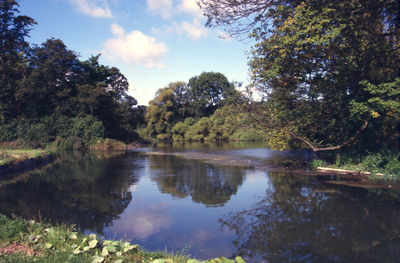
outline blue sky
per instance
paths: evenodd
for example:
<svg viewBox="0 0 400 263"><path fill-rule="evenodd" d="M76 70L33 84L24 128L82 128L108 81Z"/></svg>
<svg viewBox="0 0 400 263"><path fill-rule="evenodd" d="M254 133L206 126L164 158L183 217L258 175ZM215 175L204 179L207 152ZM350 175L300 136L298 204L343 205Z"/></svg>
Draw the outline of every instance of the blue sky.
<svg viewBox="0 0 400 263"><path fill-rule="evenodd" d="M19 0L20 12L35 19L38 23L31 32L29 42L36 44L40 44L50 37L58 38L64 41L68 48L78 53L83 61L92 55L102 54L100 63L119 68L129 81L130 85L129 93L138 100L139 104L147 105L148 101L152 99L157 89L162 88L175 81L187 81L192 77L200 74L205 71L221 72L231 81L248 83L247 53L250 48L250 43L228 38L226 39L219 37L224 34L221 28L211 29L204 27L205 19L194 0Z"/></svg>

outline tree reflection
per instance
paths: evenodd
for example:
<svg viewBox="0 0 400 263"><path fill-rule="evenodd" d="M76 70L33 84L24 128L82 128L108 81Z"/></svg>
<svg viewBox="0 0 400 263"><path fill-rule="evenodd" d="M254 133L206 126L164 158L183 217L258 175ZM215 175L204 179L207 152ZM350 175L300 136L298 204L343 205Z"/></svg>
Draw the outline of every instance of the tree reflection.
<svg viewBox="0 0 400 263"><path fill-rule="evenodd" d="M0 212L9 215L14 214L26 218L45 218L53 222L66 222L75 224L82 229L89 229L101 233L104 226L108 225L122 213L132 199L129 187L139 179L131 174L133 169L128 157L124 158L120 156L116 158L97 154L90 154L82 156L76 154L65 156L55 163L40 170L32 172L27 181L20 181L5 185L0 188Z"/></svg>
<svg viewBox="0 0 400 263"><path fill-rule="evenodd" d="M397 262L400 255L400 220L399 199L392 195L389 199L385 194L379 196L368 190L333 187L321 184L313 178L295 177L284 175L272 174L271 178L275 190L268 192L251 208L235 213L229 213L220 219L221 226L235 231L237 236L234 242L238 249L237 253L246 257L261 258L269 262Z"/></svg>
<svg viewBox="0 0 400 263"><path fill-rule="evenodd" d="M229 200L232 195L236 194L238 188L243 182L243 168L224 166L214 166L195 160L187 160L171 156L150 156L152 172L151 178L156 182L161 192L170 194L175 197L182 198L192 196L193 201L204 204L208 206L219 206L224 204Z"/></svg>

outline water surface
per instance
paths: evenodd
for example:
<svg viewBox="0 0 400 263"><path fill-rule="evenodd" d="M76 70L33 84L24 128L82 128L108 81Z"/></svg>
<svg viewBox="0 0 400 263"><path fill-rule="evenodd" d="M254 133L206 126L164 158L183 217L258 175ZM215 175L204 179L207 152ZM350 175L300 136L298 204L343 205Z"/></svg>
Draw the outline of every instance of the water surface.
<svg viewBox="0 0 400 263"><path fill-rule="evenodd" d="M210 164L196 160L189 160L175 156L147 156L143 152L156 150L173 151L194 151L206 153L235 155L254 160L283 165L305 163L311 156L304 152L275 152L257 144L233 144L213 145L196 144L188 146L178 145L173 146L165 145L157 149L143 149L131 153L103 155L98 154L66 155L51 165L13 178L0 180L0 213L13 214L27 218L47 218L52 222L67 222L76 224L85 233L98 233L107 238L128 240L150 250L185 251L193 256L204 259L219 256L232 257L239 254L251 262L397 262L400 255L400 206L399 193L393 190L365 189L335 186L324 182L320 178L296 174L271 172L265 169L251 169Z"/></svg>

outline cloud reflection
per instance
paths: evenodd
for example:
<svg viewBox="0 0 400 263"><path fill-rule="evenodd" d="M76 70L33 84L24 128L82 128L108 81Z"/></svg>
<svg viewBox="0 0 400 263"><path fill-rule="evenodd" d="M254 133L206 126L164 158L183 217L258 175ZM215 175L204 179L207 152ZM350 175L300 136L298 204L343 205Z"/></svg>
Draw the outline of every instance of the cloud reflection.
<svg viewBox="0 0 400 263"><path fill-rule="evenodd" d="M133 238L141 240L146 239L150 236L166 229L170 228L172 221L171 217L169 214L170 211L167 203L163 203L161 204L153 204L149 207L140 208L135 207L126 211L121 217L119 221L114 223L114 226L111 227L111 231L120 236L124 236L126 238L131 239Z"/></svg>

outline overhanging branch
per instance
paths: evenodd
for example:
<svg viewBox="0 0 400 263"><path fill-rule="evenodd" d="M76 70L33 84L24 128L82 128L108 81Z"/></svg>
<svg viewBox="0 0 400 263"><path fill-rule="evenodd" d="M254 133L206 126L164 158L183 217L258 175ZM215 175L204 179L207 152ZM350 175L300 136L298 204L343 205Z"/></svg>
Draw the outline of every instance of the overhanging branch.
<svg viewBox="0 0 400 263"><path fill-rule="evenodd" d="M349 144L355 140L361 132L367 128L369 122L366 120L364 120L364 122L362 126L355 134L355 135L350 138L345 142L339 145L327 147L318 147L314 146L311 142L302 137L298 136L292 132L289 131L290 136L296 139L301 141L310 147L314 152L327 151L331 151L340 149L345 146Z"/></svg>

